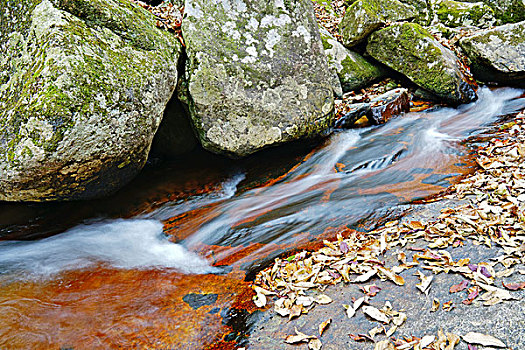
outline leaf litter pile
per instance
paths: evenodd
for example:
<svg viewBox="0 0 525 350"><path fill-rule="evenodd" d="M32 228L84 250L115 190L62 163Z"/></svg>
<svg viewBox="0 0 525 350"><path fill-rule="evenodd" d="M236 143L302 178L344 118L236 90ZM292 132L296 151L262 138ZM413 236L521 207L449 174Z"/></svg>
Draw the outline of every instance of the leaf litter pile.
<svg viewBox="0 0 525 350"><path fill-rule="evenodd" d="M452 350L463 340L470 350L475 350L479 346L506 347L502 341L488 334L470 332L461 336L441 331L421 337L395 337L396 330L411 316L400 310L396 312L388 301L382 306L373 306L371 300L381 289L370 282L377 277L401 287L406 283L400 272L412 269L420 281L416 286L420 293L427 294L432 286L433 276L442 273L460 275L462 282L448 287L451 294L463 293L465 305L475 304L488 306L515 300L514 292L525 288L525 269L520 268L525 262L525 115L523 111L510 123L504 125L505 133L502 138L494 138L477 151L478 171L450 188L442 198L463 199L463 204L453 208L443 209L435 221L428 223L416 221L407 222L391 221L381 228L368 233L353 232L346 237L339 235L335 241L324 241L324 247L316 251L303 251L286 259L276 258L274 265L258 273L253 287L256 293L254 301L258 307L265 307L270 296L274 301L273 306L276 313L291 320L307 313L318 304L328 304L333 302L329 296L323 293L327 286L342 283L359 283L363 296L341 307L349 319L360 312L381 324L365 334L348 334L352 340L375 342L374 350L400 350L405 349ZM469 239L473 245L499 246L501 254L485 262L464 258L455 260L448 250L463 246ZM299 330L285 339L286 343L306 343L311 350L322 348L321 336L330 323L329 319L320 325L318 334L304 334ZM434 298L430 312L439 310L450 311L455 307L452 301L442 303ZM382 258L385 252L395 250L397 259L396 263L388 264ZM515 275L523 282L505 284L500 279ZM424 247L411 247L416 240L426 242ZM376 342L374 338L381 333L388 339ZM402 249L414 251L411 260Z"/></svg>

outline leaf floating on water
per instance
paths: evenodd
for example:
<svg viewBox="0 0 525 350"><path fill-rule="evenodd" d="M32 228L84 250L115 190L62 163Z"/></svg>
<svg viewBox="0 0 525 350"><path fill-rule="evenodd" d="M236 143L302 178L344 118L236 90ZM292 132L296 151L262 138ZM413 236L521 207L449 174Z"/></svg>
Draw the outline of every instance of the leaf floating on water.
<svg viewBox="0 0 525 350"><path fill-rule="evenodd" d="M500 340L492 336L480 333L472 332L468 333L462 337L465 342L472 344L477 344L485 346L503 347L507 346Z"/></svg>
<svg viewBox="0 0 525 350"><path fill-rule="evenodd" d="M321 341L317 338L313 338L315 339L311 339L308 343L308 348L311 350L320 350L322 346L322 345Z"/></svg>
<svg viewBox="0 0 525 350"><path fill-rule="evenodd" d="M319 334L321 337L325 330L329 325L331 322L331 318L321 323L318 328Z"/></svg>
<svg viewBox="0 0 525 350"><path fill-rule="evenodd" d="M296 335L290 335L286 338L285 342L290 344L301 343L299 342L304 342L310 339L316 338L315 336L307 335L303 333L298 331L296 327L295 330Z"/></svg>
<svg viewBox="0 0 525 350"><path fill-rule="evenodd" d="M456 293L462 291L468 287L469 283L468 279L461 282L461 283L451 286L449 290L450 293Z"/></svg>
<svg viewBox="0 0 525 350"><path fill-rule="evenodd" d="M364 306L363 308L363 312L375 320L388 324L390 320L385 313L382 312L378 309L372 306Z"/></svg>

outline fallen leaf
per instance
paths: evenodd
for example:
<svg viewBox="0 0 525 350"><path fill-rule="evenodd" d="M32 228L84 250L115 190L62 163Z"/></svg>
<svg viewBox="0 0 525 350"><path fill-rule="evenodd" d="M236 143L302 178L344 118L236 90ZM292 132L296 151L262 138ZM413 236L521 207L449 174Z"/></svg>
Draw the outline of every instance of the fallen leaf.
<svg viewBox="0 0 525 350"><path fill-rule="evenodd" d="M286 338L285 342L291 344L292 344L303 342L316 337L314 336L310 336L298 331L296 327L295 329L296 335L290 335Z"/></svg>
<svg viewBox="0 0 525 350"><path fill-rule="evenodd" d="M506 288L510 290L516 291L517 290L524 289L525 287L525 282L515 283L510 283L506 284L503 282L502 281L502 285Z"/></svg>
<svg viewBox="0 0 525 350"><path fill-rule="evenodd" d="M417 271L419 277L421 281L420 283L416 284L416 288L417 288L423 293L428 293L430 286L431 283L433 279L433 276L427 276L420 271Z"/></svg>
<svg viewBox="0 0 525 350"><path fill-rule="evenodd" d="M385 328L382 326L376 326L369 331L369 335L373 338L377 335L383 333L385 333Z"/></svg>
<svg viewBox="0 0 525 350"><path fill-rule="evenodd" d="M300 316L303 310L303 307L304 306L295 304L291 307L289 315L289 319L290 321L293 317L297 317Z"/></svg>
<svg viewBox="0 0 525 350"><path fill-rule="evenodd" d="M378 309L372 306L364 306L363 308L363 312L375 320L388 324L390 320L385 313L382 312Z"/></svg>
<svg viewBox="0 0 525 350"><path fill-rule="evenodd" d="M328 296L324 294L323 294L316 296L315 301L316 303L324 305L324 304L328 304L332 302L332 299Z"/></svg>
<svg viewBox="0 0 525 350"><path fill-rule="evenodd" d="M356 334L358 335L353 334L349 334L349 335L352 340L360 342L361 341L369 341L374 342L374 340L372 338L365 334Z"/></svg>
<svg viewBox="0 0 525 350"><path fill-rule="evenodd" d="M506 347L506 345L500 340L492 336L480 333L472 332L468 333L462 337L463 339L466 343L477 344L485 346Z"/></svg>
<svg viewBox="0 0 525 350"><path fill-rule="evenodd" d="M315 339L311 339L308 343L308 348L311 350L320 350L322 346L322 345L321 341L317 338L313 338Z"/></svg>
<svg viewBox="0 0 525 350"><path fill-rule="evenodd" d="M318 328L319 333L320 337L331 322L331 319L328 319L320 324Z"/></svg>
<svg viewBox="0 0 525 350"><path fill-rule="evenodd" d="M374 348L374 350L395 350L394 344L393 344L388 340L382 340L384 341L377 342Z"/></svg>
<svg viewBox="0 0 525 350"><path fill-rule="evenodd" d="M456 293L462 291L468 287L469 283L468 279L461 282L461 283L451 286L449 290L450 293Z"/></svg>
<svg viewBox="0 0 525 350"><path fill-rule="evenodd" d="M422 349L429 346L430 345L435 341L435 336L433 335L429 335L422 337L419 343L419 344Z"/></svg>
<svg viewBox="0 0 525 350"><path fill-rule="evenodd" d="M367 281L377 273L377 270L373 269L364 274L359 276L352 281L350 282L354 283L358 283L365 282Z"/></svg>
<svg viewBox="0 0 525 350"><path fill-rule="evenodd" d="M440 306L440 302L439 300L434 298L433 300L432 309L431 307L431 312L434 312L438 310Z"/></svg>
<svg viewBox="0 0 525 350"><path fill-rule="evenodd" d="M460 340L460 337L456 335L451 333L447 333L446 336L449 343L445 350L453 350Z"/></svg>
<svg viewBox="0 0 525 350"><path fill-rule="evenodd" d="M453 309L454 308L453 301L450 301L443 304L443 310L445 311L449 311Z"/></svg>

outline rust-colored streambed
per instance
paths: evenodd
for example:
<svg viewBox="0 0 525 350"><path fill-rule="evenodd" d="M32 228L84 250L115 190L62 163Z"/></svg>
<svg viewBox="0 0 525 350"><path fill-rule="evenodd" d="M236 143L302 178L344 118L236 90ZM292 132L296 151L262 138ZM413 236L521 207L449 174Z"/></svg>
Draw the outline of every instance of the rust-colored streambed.
<svg viewBox="0 0 525 350"><path fill-rule="evenodd" d="M336 132L319 145L293 145L269 150L241 161L234 161L200 152L180 161L149 168L136 180L111 198L92 202L51 204L0 204L0 349L117 349L122 348L155 349L233 349L241 345L248 335L250 324L259 312L251 301L250 278L275 256L314 246L322 240L353 229L364 230L372 224L402 211L409 203L438 193L472 169L468 154L481 135L502 116L525 108L525 100L519 90L505 89L482 89L478 102L455 109L440 107L399 117L382 126Z"/></svg>

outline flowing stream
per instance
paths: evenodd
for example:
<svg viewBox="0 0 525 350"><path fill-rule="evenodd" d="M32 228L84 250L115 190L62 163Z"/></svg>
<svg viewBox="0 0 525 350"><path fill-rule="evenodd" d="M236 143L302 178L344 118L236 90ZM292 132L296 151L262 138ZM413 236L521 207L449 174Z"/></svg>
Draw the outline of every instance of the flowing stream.
<svg viewBox="0 0 525 350"><path fill-rule="evenodd" d="M86 203L43 204L0 204L0 303L0 348L17 349L82 348L196 348L213 341L235 303L234 299L246 290L244 279L272 258L291 249L299 249L322 237L329 237L334 231L348 228L362 229L414 201L438 193L469 171L469 145L500 117L525 109L525 99L521 90L505 88L493 90L484 88L479 91L479 101L455 109L440 107L417 113L408 113L380 126L337 131L320 145L306 150L285 148L271 150L242 161L234 161L213 157L185 165L181 171L169 169L147 171L113 198Z"/></svg>

